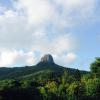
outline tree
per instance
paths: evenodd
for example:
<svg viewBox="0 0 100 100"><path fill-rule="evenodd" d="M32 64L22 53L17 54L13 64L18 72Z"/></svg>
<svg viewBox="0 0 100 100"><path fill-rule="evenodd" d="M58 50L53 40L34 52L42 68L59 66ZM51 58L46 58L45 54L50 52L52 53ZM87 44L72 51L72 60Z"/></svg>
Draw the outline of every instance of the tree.
<svg viewBox="0 0 100 100"><path fill-rule="evenodd" d="M50 82L49 81L46 85L46 88L50 91L48 92L57 93L58 90L57 83L54 81Z"/></svg>
<svg viewBox="0 0 100 100"><path fill-rule="evenodd" d="M69 78L69 74L68 70L64 70L63 73L62 77L61 78L61 82L64 86L67 82L68 83Z"/></svg>
<svg viewBox="0 0 100 100"><path fill-rule="evenodd" d="M48 100L48 92L46 88L45 87L41 87L40 90L41 96L42 94L42 99L44 100Z"/></svg>
<svg viewBox="0 0 100 100"><path fill-rule="evenodd" d="M96 99L97 100L98 100L99 99L100 95L100 79L99 78L95 78L93 79L88 79L88 80L85 84L86 91L86 95ZM98 98L98 99L97 99L97 98Z"/></svg>
<svg viewBox="0 0 100 100"><path fill-rule="evenodd" d="M77 69L74 76L77 82L78 80L80 83L81 79L81 74L79 70Z"/></svg>
<svg viewBox="0 0 100 100"><path fill-rule="evenodd" d="M69 94L69 99L67 100L78 100L84 96L84 92L85 90L83 85L81 83L79 86L78 82L74 82L71 84L70 85L67 90L68 96Z"/></svg>
<svg viewBox="0 0 100 100"><path fill-rule="evenodd" d="M100 77L100 57L97 57L94 62L90 65L91 72L97 76L95 77Z"/></svg>

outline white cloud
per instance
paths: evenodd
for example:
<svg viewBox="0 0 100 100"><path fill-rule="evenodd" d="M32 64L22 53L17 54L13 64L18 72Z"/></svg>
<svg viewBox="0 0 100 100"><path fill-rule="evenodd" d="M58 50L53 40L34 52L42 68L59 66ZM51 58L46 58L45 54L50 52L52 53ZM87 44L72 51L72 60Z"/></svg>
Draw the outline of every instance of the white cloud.
<svg viewBox="0 0 100 100"><path fill-rule="evenodd" d="M73 35L69 34L65 35L60 35L56 37L53 39L49 39L49 37L46 37L44 40L44 37L38 38L40 39L36 38L36 41L34 45L33 46L32 50L34 51L38 51L39 50L42 54L49 53L53 54L57 53L55 54L60 55L66 52L75 50L78 46L77 38L76 40L74 36L73 38Z"/></svg>
<svg viewBox="0 0 100 100"><path fill-rule="evenodd" d="M27 18L28 22L35 25L35 26L37 25L41 25L41 26L45 23L47 22L45 21L50 21L54 24L59 28L63 26L64 27L68 26L66 27L72 26L77 23L79 24L80 22L82 23L85 21L82 20L86 20L85 22L87 21L91 19L94 15L94 13L96 9L97 0L82 0L84 1L76 0L51 0L53 1L47 0L18 0L13 3L16 5L14 5L17 10L18 11L23 13ZM77 21L78 20L80 21Z"/></svg>
<svg viewBox="0 0 100 100"><path fill-rule="evenodd" d="M76 54L72 53L68 53L66 57L66 61L68 62L72 62L72 61L76 60L77 56Z"/></svg>
<svg viewBox="0 0 100 100"><path fill-rule="evenodd" d="M21 16L18 15L17 12L7 10L4 15L0 16L0 47L3 48L1 47L6 48L11 48L9 49L13 48L18 49L22 48L20 49L26 48L32 44L32 32L30 32L30 30L25 19L25 17Z"/></svg>
<svg viewBox="0 0 100 100"><path fill-rule="evenodd" d="M75 33L66 32L67 28L71 28L78 23L82 22L86 22L86 20L90 20L89 16L90 17L94 17L92 16L95 12L96 0L82 0L84 1L76 0L51 0L53 1L47 0L12 0L13 5L13 9L8 9L0 7L0 13L2 9L3 9L3 13L0 17L0 48L5 48L6 50L5 51L1 50L0 62L0 66L7 66L19 64L20 65L30 65L36 62L39 57L40 56L46 53L50 53L57 56L59 58L56 60L64 64L69 63L76 59L78 57L73 53L68 53L70 52L74 52L74 51L78 46L77 38L72 35ZM35 52L38 52L39 56L36 56Z"/></svg>
<svg viewBox="0 0 100 100"><path fill-rule="evenodd" d="M60 5L65 9L63 10L67 12L65 13L69 13L73 12L74 13L73 11L75 11L75 14L77 12L78 13L84 15L82 14L91 14L91 12L94 12L95 8L94 10L95 5L97 2L97 0L81 0L83 1L77 0L52 0L54 1L59 5ZM89 13L87 13L87 12L88 12ZM80 17L81 17L81 16L80 15Z"/></svg>
<svg viewBox="0 0 100 100"><path fill-rule="evenodd" d="M20 66L27 65L31 65L37 62L36 59L36 58L33 52L29 51L30 52L25 52L22 50L17 51L19 50L15 51L17 50L13 50L1 49L0 52L0 67L3 67L10 66L8 67L13 66L18 66L16 65Z"/></svg>
<svg viewBox="0 0 100 100"><path fill-rule="evenodd" d="M20 9L18 10L23 9L24 12L25 10L25 13L28 19L29 23L31 23L36 24L34 25L40 24L50 18L52 13L52 7L48 1L49 0L17 0L17 2L15 2L17 6L17 9Z"/></svg>
<svg viewBox="0 0 100 100"><path fill-rule="evenodd" d="M68 53L60 56L60 55L53 55L54 58L56 63L61 65L65 65L64 66L69 64L70 63L74 62L75 60L76 62L77 56L75 53L69 52ZM60 60L59 58L60 57Z"/></svg>
<svg viewBox="0 0 100 100"><path fill-rule="evenodd" d="M57 22L55 23L59 30L59 28L65 29L64 28L64 27L67 28L65 27L69 28L74 26L79 25L79 26L83 24L89 23L89 22L94 20L95 19L96 11L96 7L98 2L97 1L99 0L81 0L83 1L79 0L52 0L54 1L56 6L56 10L55 17L52 18L53 22ZM59 9L61 10L58 10Z"/></svg>
<svg viewBox="0 0 100 100"><path fill-rule="evenodd" d="M21 66L25 65L23 66L27 65L31 65L34 64L32 65L36 64L37 61L36 60L35 54L31 51L25 52L23 50L19 50L18 52L17 50L17 56L15 61L15 63L16 61L15 66L17 62L17 65Z"/></svg>
<svg viewBox="0 0 100 100"><path fill-rule="evenodd" d="M15 51L14 52L8 51L1 51L0 54L0 66L3 67L8 66L13 64L15 60L17 55Z"/></svg>

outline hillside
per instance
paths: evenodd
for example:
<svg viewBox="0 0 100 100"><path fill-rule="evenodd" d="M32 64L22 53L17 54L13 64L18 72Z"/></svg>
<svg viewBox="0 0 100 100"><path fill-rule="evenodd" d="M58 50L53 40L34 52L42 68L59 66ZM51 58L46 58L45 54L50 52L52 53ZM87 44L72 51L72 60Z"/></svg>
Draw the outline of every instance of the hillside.
<svg viewBox="0 0 100 100"><path fill-rule="evenodd" d="M35 78L41 76L43 76L42 79L43 77L46 78L46 76L49 76L53 74L55 77L55 75L58 76L62 74L64 70L67 70L70 74L74 74L76 71L76 69L67 68L59 65L55 64L52 56L50 55L46 55L42 57L41 60L37 65L33 66L19 67L9 68L5 68L7 67L0 68L0 79L13 79L11 78L16 79L22 79L29 78L29 79L34 77ZM83 73L88 73L85 71L80 71Z"/></svg>

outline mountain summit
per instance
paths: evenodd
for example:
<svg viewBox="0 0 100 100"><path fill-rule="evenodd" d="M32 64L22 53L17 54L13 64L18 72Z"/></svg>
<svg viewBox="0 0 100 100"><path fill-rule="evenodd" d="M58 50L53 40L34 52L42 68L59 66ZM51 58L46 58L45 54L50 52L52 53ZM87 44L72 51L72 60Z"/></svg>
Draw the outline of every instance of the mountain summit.
<svg viewBox="0 0 100 100"><path fill-rule="evenodd" d="M54 64L54 61L52 55L48 54L47 54L42 57L40 62L43 63Z"/></svg>

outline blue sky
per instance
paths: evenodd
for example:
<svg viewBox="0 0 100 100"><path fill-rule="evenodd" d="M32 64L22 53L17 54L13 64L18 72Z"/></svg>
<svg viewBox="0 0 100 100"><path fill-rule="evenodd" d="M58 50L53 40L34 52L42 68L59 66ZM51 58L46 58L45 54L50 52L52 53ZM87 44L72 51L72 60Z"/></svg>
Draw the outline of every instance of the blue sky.
<svg viewBox="0 0 100 100"><path fill-rule="evenodd" d="M53 55L55 62L66 67L77 68L83 70L89 70L89 67L90 63L94 61L95 57L99 57L100 55L100 32L100 17L100 6L99 8L100 1L98 0L81 0L83 1L77 0L0 0L0 67L7 66L7 67L14 66L35 65L40 59L44 54L49 53Z"/></svg>

